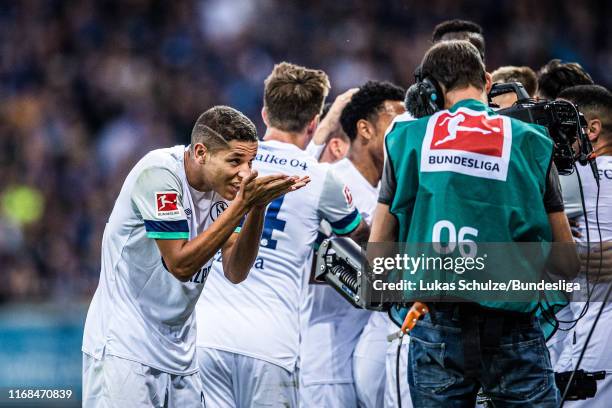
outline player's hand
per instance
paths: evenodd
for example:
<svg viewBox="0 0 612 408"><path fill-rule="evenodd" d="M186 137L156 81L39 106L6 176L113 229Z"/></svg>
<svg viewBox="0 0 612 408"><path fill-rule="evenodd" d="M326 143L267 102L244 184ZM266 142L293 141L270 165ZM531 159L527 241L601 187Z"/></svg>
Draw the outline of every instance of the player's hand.
<svg viewBox="0 0 612 408"><path fill-rule="evenodd" d="M579 230L580 227L578 222L576 218L569 218L568 216L568 220L572 234L573 237L577 238L581 238L583 236L582 235Z"/></svg>
<svg viewBox="0 0 612 408"><path fill-rule="evenodd" d="M588 268L590 281L598 279L600 281L608 282L612 281L612 242L603 242L601 248L597 242L597 244L591 243L591 251L588 257L586 253L580 254L581 262L581 270L584 274Z"/></svg>
<svg viewBox="0 0 612 408"><path fill-rule="evenodd" d="M272 201L285 194L303 187L310 182L309 176L301 177L293 176L293 177L282 174L278 174L261 177L256 177L258 172L252 171L250 175L242 179L241 187L236 199L243 201L247 208L264 208Z"/></svg>
<svg viewBox="0 0 612 408"><path fill-rule="evenodd" d="M324 119L319 124L313 137L314 144L320 145L325 144L329 135L338 131L341 127L340 118L343 110L350 101L352 97L360 88L352 88L337 96Z"/></svg>

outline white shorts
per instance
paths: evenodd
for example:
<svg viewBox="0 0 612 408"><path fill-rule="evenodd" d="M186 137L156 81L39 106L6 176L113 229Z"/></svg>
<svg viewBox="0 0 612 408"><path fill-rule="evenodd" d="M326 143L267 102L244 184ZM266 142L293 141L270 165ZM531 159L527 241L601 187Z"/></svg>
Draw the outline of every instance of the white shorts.
<svg viewBox="0 0 612 408"><path fill-rule="evenodd" d="M350 383L340 383L336 384L316 384L304 386L303 384L300 385L299 396L299 404L300 408L313 408L336 407L357 407L357 402L354 384Z"/></svg>
<svg viewBox="0 0 612 408"><path fill-rule="evenodd" d="M133 408L168 407L205 407L204 396L198 373L184 376L175 375L163 372L137 362L109 355L105 355L99 360L83 352L83 390L82 403L84 408L122 408L129 407Z"/></svg>
<svg viewBox="0 0 612 408"><path fill-rule="evenodd" d="M612 406L612 356L611 352L612 346L612 303L606 303L603 311L591 338L579 368L588 372L601 371L606 371L606 379L597 381L597 391L594 398L576 401L566 401L563 407L574 408L582 407L595 408L607 408ZM563 350L555 367L555 371L570 371L574 369L596 317L601 307L602 302L591 302L588 311L577 323L573 330L567 334L570 341L566 341L566 346ZM570 304L574 314L574 318L577 318L585 305L580 302L574 302ZM599 290L606 289L600 285Z"/></svg>
<svg viewBox="0 0 612 408"><path fill-rule="evenodd" d="M197 347L197 354L201 380L205 389L204 393L207 404L214 408L272 407L297 407L298 384L296 372L290 372L280 366L258 359L235 353L209 348Z"/></svg>
<svg viewBox="0 0 612 408"><path fill-rule="evenodd" d="M387 345L388 343L387 338L390 322L385 313L379 312L372 314L361 335L356 346L353 358L353 374L358 401L358 406L365 408L378 408L383 406L385 390L385 365Z"/></svg>
<svg viewBox="0 0 612 408"><path fill-rule="evenodd" d="M388 345L386 357L386 382L384 404L384 408L394 408L398 407L397 398L398 393L397 388L397 351L399 339L396 339ZM412 408L412 401L410 395L408 380L407 366L408 360L408 350L410 336L406 335L403 338L399 363L400 365L400 386L401 404L402 408Z"/></svg>

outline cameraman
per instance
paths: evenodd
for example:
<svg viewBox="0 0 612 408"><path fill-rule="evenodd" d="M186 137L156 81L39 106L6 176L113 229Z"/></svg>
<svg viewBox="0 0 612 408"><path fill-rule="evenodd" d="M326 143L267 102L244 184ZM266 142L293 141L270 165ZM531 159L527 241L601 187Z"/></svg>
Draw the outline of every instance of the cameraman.
<svg viewBox="0 0 612 408"><path fill-rule="evenodd" d="M386 138L387 161L384 170L379 201L374 218L370 242L432 242L434 226L443 220L450 220L457 229L468 225L476 230L478 242L551 241L573 242L563 207L556 170L552 163L552 142L544 128L497 115L486 104L491 80L476 48L465 40L436 43L425 55L421 65L422 75L438 83L440 93L436 96L442 112L415 121L398 123ZM481 387L496 406L518 406L557 407L559 397L540 325L532 313L512 311L515 304L503 302L489 303L487 308L475 303L444 303L429 304L431 312L411 331L408 378L413 405L420 407L475 406L477 392ZM465 157L475 154L496 156L500 167L489 170L472 168L446 162L443 167L426 159L437 148L438 154L454 154ZM489 143L491 133L504 143L492 147ZM490 125L493 119L507 125L499 128ZM474 122L488 129L474 130ZM453 126L440 117L453 118ZM443 134L446 125L449 136L440 135L440 128ZM461 125L464 120L470 120L468 126ZM437 130L438 137L434 140L433 129ZM481 150L484 141L489 146Z"/></svg>

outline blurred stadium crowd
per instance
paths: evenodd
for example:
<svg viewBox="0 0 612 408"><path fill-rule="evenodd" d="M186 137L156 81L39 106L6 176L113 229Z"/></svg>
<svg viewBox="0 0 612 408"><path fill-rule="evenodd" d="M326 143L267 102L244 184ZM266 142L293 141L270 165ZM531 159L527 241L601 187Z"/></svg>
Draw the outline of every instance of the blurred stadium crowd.
<svg viewBox="0 0 612 408"><path fill-rule="evenodd" d="M228 104L246 113L262 129L260 115L263 81L275 62L284 60L326 70L332 80L332 96L369 79L387 79L407 87L413 82L412 73L430 42L431 29L447 18L468 18L483 25L487 42L486 64L490 71L501 65L527 65L536 69L553 57L580 62L598 84L612 86L612 7L605 1L473 1L433 0L379 1L359 0L336 2L317 0L183 0L179 1L115 0L48 1L25 0L0 2L0 270L4 281L0 288L0 300L87 298L94 292L99 276L99 255L103 228L127 171L143 153L154 148L187 142L193 122L200 112L216 104Z"/></svg>

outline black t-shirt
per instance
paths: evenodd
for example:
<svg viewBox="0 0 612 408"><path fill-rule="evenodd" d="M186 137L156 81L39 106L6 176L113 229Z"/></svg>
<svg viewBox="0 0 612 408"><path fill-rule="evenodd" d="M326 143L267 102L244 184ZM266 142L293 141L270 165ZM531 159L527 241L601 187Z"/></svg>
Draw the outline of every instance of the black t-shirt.
<svg viewBox="0 0 612 408"><path fill-rule="evenodd" d="M564 211L564 207L559 178L558 172L552 160L547 172L546 184L544 198L544 205L547 213ZM391 205L396 191L396 179L393 168L388 157L385 161L379 194L378 202L384 204Z"/></svg>

